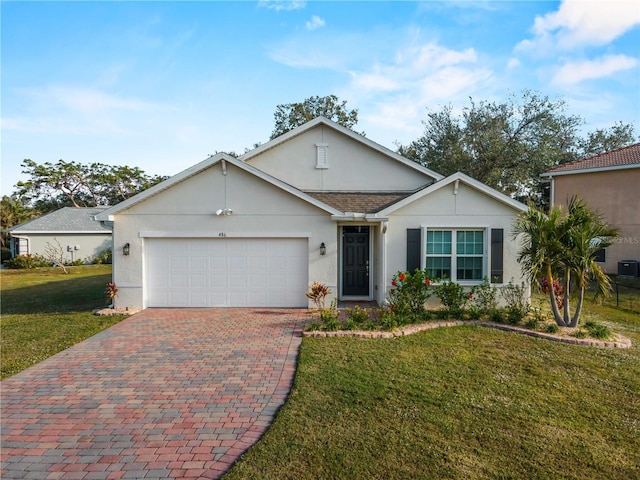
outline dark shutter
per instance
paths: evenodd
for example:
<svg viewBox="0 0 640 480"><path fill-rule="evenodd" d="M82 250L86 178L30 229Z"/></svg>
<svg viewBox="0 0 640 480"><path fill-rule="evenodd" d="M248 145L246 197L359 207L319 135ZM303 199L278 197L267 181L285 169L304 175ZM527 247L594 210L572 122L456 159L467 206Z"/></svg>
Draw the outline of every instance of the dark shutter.
<svg viewBox="0 0 640 480"><path fill-rule="evenodd" d="M503 229L491 229L491 272L490 283L503 283L503 253L504 233Z"/></svg>
<svg viewBox="0 0 640 480"><path fill-rule="evenodd" d="M417 269L419 270L421 266L421 228L415 229L407 229L407 271L412 273Z"/></svg>

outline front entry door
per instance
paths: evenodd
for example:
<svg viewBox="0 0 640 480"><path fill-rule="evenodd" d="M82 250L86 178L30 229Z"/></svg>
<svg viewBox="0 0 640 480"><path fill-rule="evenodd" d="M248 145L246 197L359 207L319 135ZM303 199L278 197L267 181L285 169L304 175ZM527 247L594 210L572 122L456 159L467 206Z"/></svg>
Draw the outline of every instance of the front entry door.
<svg viewBox="0 0 640 480"><path fill-rule="evenodd" d="M345 226L343 229L343 261L342 265L343 271L343 296L369 296L369 226Z"/></svg>

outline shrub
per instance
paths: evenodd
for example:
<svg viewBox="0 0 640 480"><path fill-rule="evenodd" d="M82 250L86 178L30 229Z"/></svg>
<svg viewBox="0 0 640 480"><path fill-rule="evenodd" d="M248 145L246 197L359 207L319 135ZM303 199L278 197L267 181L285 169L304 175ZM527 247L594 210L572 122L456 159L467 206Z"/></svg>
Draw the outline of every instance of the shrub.
<svg viewBox="0 0 640 480"><path fill-rule="evenodd" d="M504 321L504 312L503 310L498 308L493 308L489 313L489 320L496 323L503 323Z"/></svg>
<svg viewBox="0 0 640 480"><path fill-rule="evenodd" d="M530 307L526 294L526 289L525 284L517 285L512 282L508 282L510 283L504 286L501 291L502 296L506 303L507 317L510 324L517 324L528 314Z"/></svg>
<svg viewBox="0 0 640 480"><path fill-rule="evenodd" d="M380 320L380 326L385 330L391 330L395 329L398 325L397 316L394 311L389 308L384 308L379 310Z"/></svg>
<svg viewBox="0 0 640 480"><path fill-rule="evenodd" d="M44 267L50 267L51 265L45 258L39 255L34 255L28 254L26 255L19 255L12 259L5 262L5 266L11 269L30 269Z"/></svg>
<svg viewBox="0 0 640 480"><path fill-rule="evenodd" d="M545 328L545 332L554 334L558 332L559 330L559 329L558 325L554 324L548 324Z"/></svg>
<svg viewBox="0 0 640 480"><path fill-rule="evenodd" d="M321 323L314 321L309 323L308 323L306 327L304 328L308 331L317 331L321 330L322 326Z"/></svg>
<svg viewBox="0 0 640 480"><path fill-rule="evenodd" d="M112 262L112 250L109 248L102 251L90 261L94 264L111 264Z"/></svg>
<svg viewBox="0 0 640 480"><path fill-rule="evenodd" d="M337 307L337 303L335 299L332 302L330 307L321 309L320 312L320 318L324 326L324 329L328 331L335 331L339 329L340 323L338 319L339 313Z"/></svg>
<svg viewBox="0 0 640 480"><path fill-rule="evenodd" d="M588 332L586 330L582 329L577 329L576 331L572 333L572 336L579 339L583 339L587 337L588 336Z"/></svg>
<svg viewBox="0 0 640 480"><path fill-rule="evenodd" d="M483 312L482 312L481 308L476 305L471 305L468 311L469 317L472 320L479 320L482 316Z"/></svg>
<svg viewBox="0 0 640 480"><path fill-rule="evenodd" d="M1 263L5 263L7 261L11 259L11 251L9 248L5 247L1 247L0 249L1 257L0 256Z"/></svg>
<svg viewBox="0 0 640 480"><path fill-rule="evenodd" d="M485 276L483 283L473 288L471 293L473 294L472 305L478 309L482 315L488 314L493 309L497 308L498 303L497 299L498 291L496 287L492 285Z"/></svg>
<svg viewBox="0 0 640 480"><path fill-rule="evenodd" d="M369 320L370 316L370 312L365 308L360 308L357 304L353 309L347 308L345 310L347 321L352 321L357 325L362 324Z"/></svg>
<svg viewBox="0 0 640 480"><path fill-rule="evenodd" d="M608 339L611 335L611 330L607 326L591 320L585 323L585 327L589 333L590 336L599 339Z"/></svg>
<svg viewBox="0 0 640 480"><path fill-rule="evenodd" d="M466 306L469 301L473 299L473 292L469 293L465 292L464 287L457 283L450 280L445 280L434 288L435 294L440 300L443 305L447 310L450 316L460 318L463 314Z"/></svg>
<svg viewBox="0 0 640 480"><path fill-rule="evenodd" d="M425 311L425 303L431 295L430 287L431 285L431 280L425 272L417 269L413 274L406 272L397 272L392 279L392 284L393 288L389 291L388 302L391 310L399 316L421 314Z"/></svg>

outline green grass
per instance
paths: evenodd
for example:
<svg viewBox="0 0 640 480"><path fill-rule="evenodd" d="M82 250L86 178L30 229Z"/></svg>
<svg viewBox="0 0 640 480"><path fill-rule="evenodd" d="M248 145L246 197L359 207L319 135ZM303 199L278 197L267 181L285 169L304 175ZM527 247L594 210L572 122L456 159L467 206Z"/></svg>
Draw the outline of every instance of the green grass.
<svg viewBox="0 0 640 480"><path fill-rule="evenodd" d="M3 270L0 275L1 284L0 327L1 332L0 347L1 379L5 378L21 371L97 333L122 320L122 316L106 317L95 316L91 311L106 304L105 288L111 277L111 266L105 265L71 267L66 276L61 269L47 268L28 270Z"/></svg>
<svg viewBox="0 0 640 480"><path fill-rule="evenodd" d="M562 344L511 333L469 326L438 329L396 339L304 338L294 386L289 399L264 437L249 450L224 479L401 479L412 478L455 479L569 479L640 479L640 316L606 307L587 305L587 316L593 316L634 341L632 349L616 350Z"/></svg>

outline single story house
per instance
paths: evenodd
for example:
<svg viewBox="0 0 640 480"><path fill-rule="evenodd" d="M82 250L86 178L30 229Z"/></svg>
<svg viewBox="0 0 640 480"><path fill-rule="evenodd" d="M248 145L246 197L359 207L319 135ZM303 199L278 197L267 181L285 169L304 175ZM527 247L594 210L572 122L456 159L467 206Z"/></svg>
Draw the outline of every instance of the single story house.
<svg viewBox="0 0 640 480"><path fill-rule="evenodd" d="M12 258L18 255L44 255L48 243L58 249L58 243L63 250L65 260L70 261L92 259L106 249L112 248L112 232L110 227L95 220L95 216L108 207L92 207L88 208L74 207L64 207L40 217L7 229L10 239L10 246Z"/></svg>
<svg viewBox="0 0 640 480"><path fill-rule="evenodd" d="M516 261L518 244L509 237L515 216L526 206L459 172L446 178L328 119L319 117L237 158L220 152L139 194L97 214L97 220L114 222L113 280L119 289L114 305L119 308L182 307L309 307L305 294L315 280L329 286L336 298L384 302L396 271L427 268L432 277L447 277L466 285L478 284L486 277L498 284L523 281L520 265Z"/></svg>
<svg viewBox="0 0 640 480"><path fill-rule="evenodd" d="M640 143L591 157L560 165L545 172L542 176L550 180L550 205L560 205L565 207L572 196L576 195L582 199L594 210L598 211L609 225L618 229L620 235L611 246L601 251L598 259L607 274L627 274L638 276L638 262L640 262Z"/></svg>

